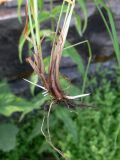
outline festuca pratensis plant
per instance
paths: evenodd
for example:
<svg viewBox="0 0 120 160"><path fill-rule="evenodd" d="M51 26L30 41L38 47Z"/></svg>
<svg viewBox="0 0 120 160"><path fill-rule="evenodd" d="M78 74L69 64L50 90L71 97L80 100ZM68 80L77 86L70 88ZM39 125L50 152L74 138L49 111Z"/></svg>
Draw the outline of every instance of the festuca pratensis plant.
<svg viewBox="0 0 120 160"><path fill-rule="evenodd" d="M66 103L64 104L69 104L70 100L74 100L74 99L83 97L88 95L90 94L86 94L78 95L74 96L66 95L61 88L60 83L59 67L60 65L62 53L66 39L73 11L75 4L75 0L64 0L62 6L61 11L58 22L56 30L53 44L51 52L50 62L48 74L45 71L45 67L43 61L41 45L40 33L38 19L38 14L37 1L27 0L26 11L26 24L24 30L24 34L27 40L33 45L34 51L33 55L32 56L27 58L27 60L30 64L31 65L35 72L39 77L41 81L42 85L43 86L38 85L36 85L44 90L43 95L44 93L44 96L49 94L52 98L52 99L57 102L61 101ZM62 14L65 3L67 3L67 10L65 15L63 24L62 25L61 30L59 29L61 21ZM28 26L30 28L30 32L28 35Z"/></svg>
<svg viewBox="0 0 120 160"><path fill-rule="evenodd" d="M59 69L61 60L61 58L69 28L71 19L75 4L75 0L64 0L62 4L61 10L57 25L56 31L54 37L51 53L49 66L48 73L46 73L43 58L42 49L41 44L44 37L40 39L40 27L38 19L38 4L37 6L38 1L36 0L27 0L26 3L26 22L25 27L23 33L26 39L30 42L33 47L34 51L32 56L27 58L27 62L29 62L33 69L40 79L42 85L35 84L35 85L39 87L44 91L43 94L45 96L49 95L50 98L51 96L51 103L49 107L47 118L47 130L48 136L46 136L43 130L43 126L45 118L44 116L43 121L41 128L41 130L47 141L54 149L55 150L65 158L66 158L63 153L52 144L49 128L49 117L52 105L55 103L58 103L63 102L68 108L72 107L73 109L75 106L75 102L74 104L73 100L76 99L89 95L90 94L83 94L74 96L68 95L66 95L64 91L62 89L60 83L60 73ZM64 6L66 6L66 10L63 22L61 21L63 13ZM33 84L31 81L24 79L27 81ZM62 22L62 28L61 26L60 28L61 24Z"/></svg>

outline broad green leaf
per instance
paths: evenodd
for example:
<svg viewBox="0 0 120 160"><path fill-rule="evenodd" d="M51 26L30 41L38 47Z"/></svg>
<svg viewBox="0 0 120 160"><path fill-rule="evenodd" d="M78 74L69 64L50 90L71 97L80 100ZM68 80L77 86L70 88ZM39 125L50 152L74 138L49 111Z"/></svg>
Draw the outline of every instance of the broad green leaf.
<svg viewBox="0 0 120 160"><path fill-rule="evenodd" d="M75 96L80 94L81 92L80 88L77 86L77 87L74 85L67 79L61 75L60 78L60 83L62 88L66 94L66 95Z"/></svg>
<svg viewBox="0 0 120 160"><path fill-rule="evenodd" d="M6 83L2 83L1 81L0 86L0 114L4 115L5 116L10 116L12 113L17 112L21 112L25 114L29 112L30 112L35 109L39 109L41 105L43 105L48 98L49 97L44 97L41 93L39 94L30 101L28 101L22 98L18 97L14 95L10 92L9 88Z"/></svg>
<svg viewBox="0 0 120 160"><path fill-rule="evenodd" d="M72 136L73 139L73 143L74 141L77 145L78 139L78 135L76 123L73 121L70 115L70 114L69 110L63 109L64 108L60 108L56 110L56 116L64 123L65 131L66 129L71 136Z"/></svg>
<svg viewBox="0 0 120 160"><path fill-rule="evenodd" d="M80 55L80 53L78 53L74 47L71 48L63 50L63 56L68 57L70 57L73 61L74 63L78 65L78 69L81 74L84 75L84 70L85 72L83 60ZM69 44L67 41L66 46L70 46L70 42Z"/></svg>
<svg viewBox="0 0 120 160"><path fill-rule="evenodd" d="M7 152L14 149L16 145L16 136L18 132L18 130L17 126L13 125L15 124L6 123L2 123L4 124L0 124L0 150L5 151L3 152Z"/></svg>

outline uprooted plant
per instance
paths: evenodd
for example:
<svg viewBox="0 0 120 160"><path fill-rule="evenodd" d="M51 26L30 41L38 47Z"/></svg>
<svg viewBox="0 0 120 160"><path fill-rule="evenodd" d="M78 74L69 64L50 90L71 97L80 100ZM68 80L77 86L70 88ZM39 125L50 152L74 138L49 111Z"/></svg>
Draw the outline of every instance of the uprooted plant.
<svg viewBox="0 0 120 160"><path fill-rule="evenodd" d="M48 73L46 73L45 68L43 61L41 45L42 41L42 37L40 40L40 26L38 20L38 10L37 5L38 1L36 0L27 0L26 3L26 24L23 33L25 37L32 45L34 49L34 54L30 57L27 58L27 60L41 80L42 86L38 85L36 85L44 90L43 94L44 96L49 95L51 96L53 101L52 102L49 107L47 122L48 134L48 140L51 146L62 155L64 155L56 148L55 148L51 141L49 130L49 116L52 104L54 103L63 102L67 105L68 109L70 107L74 108L75 106L73 102L72 104L72 100L83 97L88 95L90 94L84 94L73 96L66 95L62 89L61 90L60 81L59 68L61 60L62 53L66 39L71 19L73 11L75 4L75 0L64 0L62 4L61 10L54 38L51 54L50 63ZM59 30L61 22L62 12L63 14L63 8L67 3L67 7L66 11L62 25L61 30ZM27 80L25 80L33 84L35 83L33 83ZM46 138L46 136L42 129L42 131ZM44 119L43 122L44 124Z"/></svg>
<svg viewBox="0 0 120 160"><path fill-rule="evenodd" d="M48 74L45 73L45 69L43 61L41 46L41 43L39 31L38 14L37 1L32 1L28 0L27 2L26 9L26 23L24 31L24 34L27 40L31 42L34 48L34 53L32 57L28 57L27 60L30 64L36 73L39 77L42 83L42 86L37 86L45 90L44 95L46 95L48 94L52 96L55 101L62 101L66 103L66 105L69 101L69 100L78 98L89 95L90 94L85 94L74 96L69 96L65 95L65 94L61 88L59 81L59 69L62 53L63 49L66 39L70 23L71 18L75 3L75 0L64 0L62 6L61 12L59 18L53 44L52 48L51 55L49 70ZM67 9L63 24L60 32L59 28L62 15L63 8L65 4L66 1L67 3ZM28 35L28 25L29 23L30 32Z"/></svg>

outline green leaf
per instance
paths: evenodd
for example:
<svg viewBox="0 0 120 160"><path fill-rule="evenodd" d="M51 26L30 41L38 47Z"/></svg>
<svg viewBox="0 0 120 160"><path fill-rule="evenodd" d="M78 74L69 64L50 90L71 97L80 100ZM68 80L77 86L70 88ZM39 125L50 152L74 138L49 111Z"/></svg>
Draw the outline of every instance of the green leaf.
<svg viewBox="0 0 120 160"><path fill-rule="evenodd" d="M66 78L61 75L60 80L60 82L61 86L66 94L67 95L76 96L76 95L81 93L81 91L79 87L78 86L76 87L75 85L71 84L71 83L68 79L64 79Z"/></svg>
<svg viewBox="0 0 120 160"><path fill-rule="evenodd" d="M42 120L39 120L36 124L36 125L32 131L32 132L29 137L28 141L30 141L37 136L41 134L41 130Z"/></svg>
<svg viewBox="0 0 120 160"><path fill-rule="evenodd" d="M21 15L21 8L23 1L24 0L17 0L18 6L17 12L18 16L18 19L20 23L22 22Z"/></svg>
<svg viewBox="0 0 120 160"><path fill-rule="evenodd" d="M96 7L97 7L100 14L103 20L105 25L110 37L113 44L114 49L115 51L119 66L120 68L120 48L119 41L117 33L114 19L112 14L110 10L111 9L107 7L107 5L102 1L104 0L94 0ZM100 5L106 10L109 20L110 26L108 23L101 9Z"/></svg>
<svg viewBox="0 0 120 160"><path fill-rule="evenodd" d="M76 123L73 121L70 115L70 114L69 110L63 109L61 106L60 108L55 111L57 112L55 112L57 117L64 123L65 129L65 131L66 129L71 136L72 136L73 140L73 142L77 144L78 142L78 136Z"/></svg>
<svg viewBox="0 0 120 160"><path fill-rule="evenodd" d="M5 124L0 124L0 150L5 151L3 152L7 152L15 148L16 144L16 136L18 132L18 130L17 126L16 126L13 124L7 123L3 123Z"/></svg>
<svg viewBox="0 0 120 160"><path fill-rule="evenodd" d="M68 57L70 57L73 61L74 63L78 65L78 69L81 74L84 75L84 70L85 72L84 65L83 61L80 55L76 50L74 47L71 48L63 50L63 56ZM66 45L66 46L70 46L70 44L67 40Z"/></svg>
<svg viewBox="0 0 120 160"><path fill-rule="evenodd" d="M22 33L19 40L18 50L19 54L19 59L22 64L22 53L25 42L26 41L24 36L23 35Z"/></svg>
<svg viewBox="0 0 120 160"><path fill-rule="evenodd" d="M12 113L17 112L21 112L25 114L30 112L35 109L39 109L41 105L43 105L48 98L47 96L43 96L41 93L39 94L30 101L28 101L22 98L18 97L14 95L10 92L9 88L6 83L1 82L0 85L0 114L4 115L5 116L10 116Z"/></svg>
<svg viewBox="0 0 120 160"><path fill-rule="evenodd" d="M81 20L79 15L76 14L75 17L75 25L77 30L80 35L81 37L82 35L82 31L81 33L82 27Z"/></svg>
<svg viewBox="0 0 120 160"><path fill-rule="evenodd" d="M43 4L44 4L43 0L39 0L38 3L40 10L44 9L43 8Z"/></svg>
<svg viewBox="0 0 120 160"><path fill-rule="evenodd" d="M37 84L39 78L37 74L33 73L30 78L31 82L34 82L32 83ZM35 87L36 86L31 84L30 87L30 88L32 95L34 95Z"/></svg>
<svg viewBox="0 0 120 160"><path fill-rule="evenodd" d="M77 19L79 23L77 24L76 22L76 26L78 29L79 25L80 25L79 31L77 28L78 32L78 34L79 32L82 37L82 35L85 31L87 27L88 17L88 13L86 5L86 1L84 0L77 0L79 5L84 17L83 24L84 25L81 24L80 26L81 21L79 16L78 18L77 16ZM78 26L77 27L77 25L78 25Z"/></svg>
<svg viewBox="0 0 120 160"><path fill-rule="evenodd" d="M57 18L57 15L59 15L61 11L61 6L57 6L53 8L51 12L51 17L56 18ZM65 6L64 5L62 12L62 13L66 12L67 7Z"/></svg>

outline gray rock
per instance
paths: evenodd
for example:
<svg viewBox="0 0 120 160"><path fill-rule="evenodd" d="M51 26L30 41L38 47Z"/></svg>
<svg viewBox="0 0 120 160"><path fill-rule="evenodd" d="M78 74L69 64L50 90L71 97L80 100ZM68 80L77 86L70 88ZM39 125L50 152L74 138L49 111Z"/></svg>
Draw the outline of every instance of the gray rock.
<svg viewBox="0 0 120 160"><path fill-rule="evenodd" d="M17 1L19 0L13 0L9 1L5 3L5 7L9 7L7 8L11 7L9 8L13 7L17 7ZM23 6L25 4L25 0L23 0Z"/></svg>
<svg viewBox="0 0 120 160"><path fill-rule="evenodd" d="M29 65L25 62L25 58L27 53L27 47L26 45L23 51L23 64L20 63L18 56L18 46L19 38L21 34L23 28L24 27L19 24L17 19L10 19L6 20L0 21L0 77L7 77L7 79L11 80L20 78L21 77L26 74L30 74L28 73L31 72L31 69Z"/></svg>

